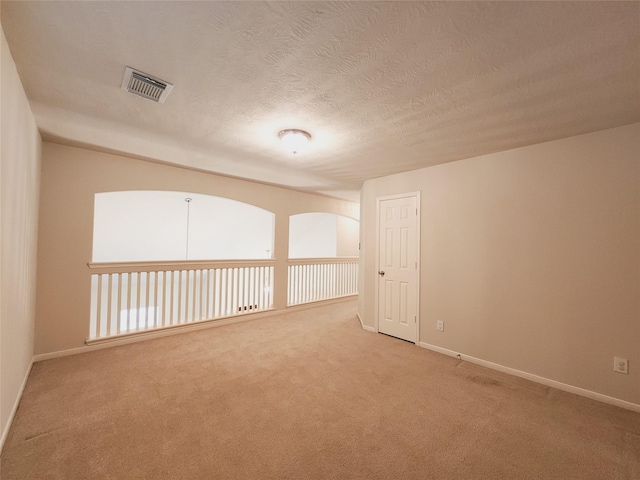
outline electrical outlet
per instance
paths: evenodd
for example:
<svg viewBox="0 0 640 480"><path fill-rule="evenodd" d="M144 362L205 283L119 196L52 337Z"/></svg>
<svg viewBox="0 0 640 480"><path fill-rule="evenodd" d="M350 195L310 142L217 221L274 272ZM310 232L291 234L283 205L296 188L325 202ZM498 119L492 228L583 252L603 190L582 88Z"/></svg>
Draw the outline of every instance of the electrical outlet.
<svg viewBox="0 0 640 480"><path fill-rule="evenodd" d="M628 374L628 360L623 358L618 357L614 357L614 371L619 373Z"/></svg>
<svg viewBox="0 0 640 480"><path fill-rule="evenodd" d="M442 321L437 321L437 325L436 327L438 331L444 331L444 322Z"/></svg>

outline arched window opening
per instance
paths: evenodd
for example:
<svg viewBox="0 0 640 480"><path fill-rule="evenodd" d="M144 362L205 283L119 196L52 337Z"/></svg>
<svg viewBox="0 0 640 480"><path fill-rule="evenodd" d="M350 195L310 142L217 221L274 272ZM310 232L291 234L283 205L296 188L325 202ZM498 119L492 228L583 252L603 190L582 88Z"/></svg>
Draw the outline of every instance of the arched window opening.
<svg viewBox="0 0 640 480"><path fill-rule="evenodd" d="M359 228L359 221L331 213L304 213L290 216L289 223L289 258L293 259L302 258L325 258L358 256Z"/></svg>
<svg viewBox="0 0 640 480"><path fill-rule="evenodd" d="M258 207L226 198L187 192L159 191L121 191L95 194L92 262L164 261L171 260L213 260L272 259L274 232L274 214Z"/></svg>

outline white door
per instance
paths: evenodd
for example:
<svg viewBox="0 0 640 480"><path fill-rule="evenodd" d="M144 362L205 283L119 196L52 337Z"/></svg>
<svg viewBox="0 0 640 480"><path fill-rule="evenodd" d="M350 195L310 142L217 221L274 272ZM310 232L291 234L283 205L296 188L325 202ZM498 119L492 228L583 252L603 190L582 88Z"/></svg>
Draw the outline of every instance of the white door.
<svg viewBox="0 0 640 480"><path fill-rule="evenodd" d="M418 219L418 194L408 194L407 196L378 199L378 216L379 220L378 239L379 250L378 273L378 331L396 337L416 343L417 339L419 238Z"/></svg>

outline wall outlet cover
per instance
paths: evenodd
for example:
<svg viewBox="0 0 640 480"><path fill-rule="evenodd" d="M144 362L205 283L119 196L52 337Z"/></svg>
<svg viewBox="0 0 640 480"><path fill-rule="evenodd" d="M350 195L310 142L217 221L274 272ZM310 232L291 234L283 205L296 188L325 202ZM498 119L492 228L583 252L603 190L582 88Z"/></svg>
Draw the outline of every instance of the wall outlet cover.
<svg viewBox="0 0 640 480"><path fill-rule="evenodd" d="M628 374L628 359L626 359L618 357L614 357L614 371L619 373Z"/></svg>
<svg viewBox="0 0 640 480"><path fill-rule="evenodd" d="M444 322L442 321L437 321L437 325L436 327L438 331L444 331Z"/></svg>

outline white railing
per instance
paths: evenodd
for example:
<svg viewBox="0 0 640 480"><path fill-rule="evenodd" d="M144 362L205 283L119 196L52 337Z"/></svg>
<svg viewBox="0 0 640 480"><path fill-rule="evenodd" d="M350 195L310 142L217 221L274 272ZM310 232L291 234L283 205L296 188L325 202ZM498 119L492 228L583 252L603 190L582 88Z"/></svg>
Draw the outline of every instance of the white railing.
<svg viewBox="0 0 640 480"><path fill-rule="evenodd" d="M244 260L239 261L104 263L88 264L91 271L91 295L90 340L147 330L173 326L273 309L274 260Z"/></svg>
<svg viewBox="0 0 640 480"><path fill-rule="evenodd" d="M358 257L352 257L341 258L303 259L289 260L288 271L288 305L294 305L358 294Z"/></svg>

